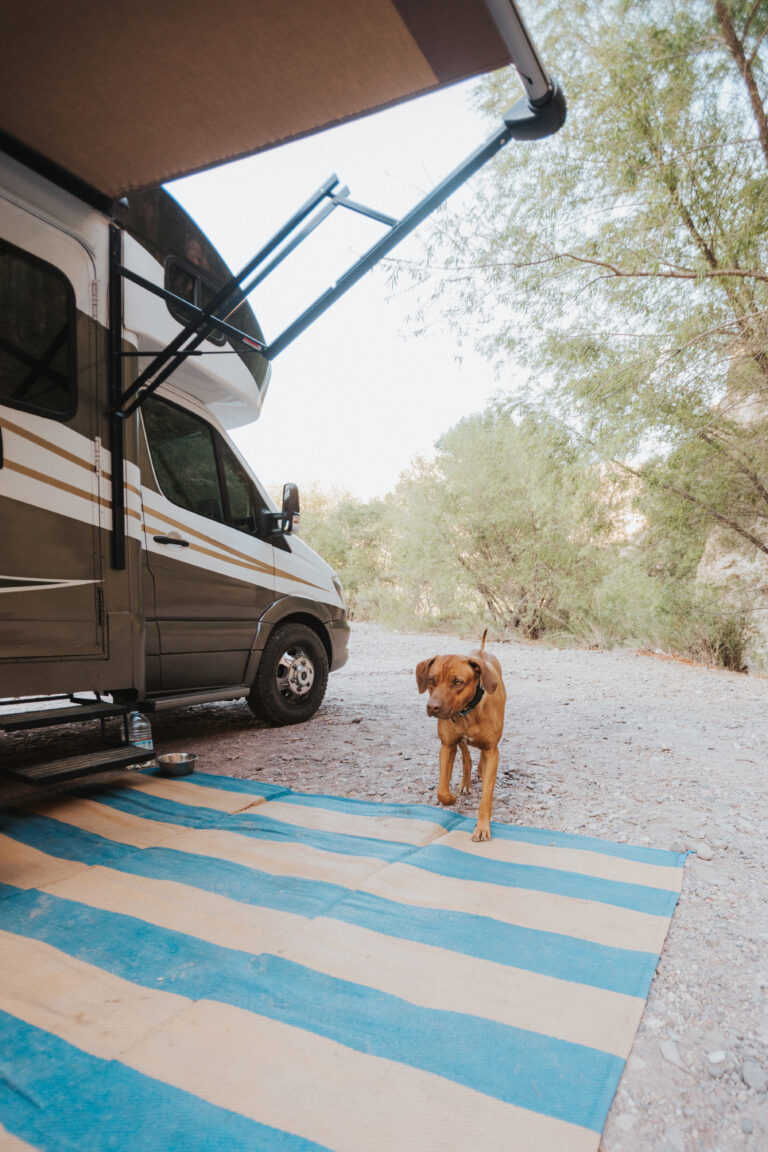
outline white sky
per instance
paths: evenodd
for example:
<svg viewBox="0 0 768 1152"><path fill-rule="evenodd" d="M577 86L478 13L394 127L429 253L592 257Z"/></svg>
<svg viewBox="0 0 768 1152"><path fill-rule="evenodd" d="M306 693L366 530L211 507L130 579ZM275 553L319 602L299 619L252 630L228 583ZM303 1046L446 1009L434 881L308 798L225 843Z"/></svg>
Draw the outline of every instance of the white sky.
<svg viewBox="0 0 768 1152"><path fill-rule="evenodd" d="M415 455L430 456L436 439L464 416L480 410L499 387L491 366L466 344L457 363L458 343L442 329L416 338L409 318L419 298L404 276L395 292L388 288L384 269L378 267L366 276L273 362L271 382L259 421L235 434L239 446L264 484L272 488L288 481L349 490L364 499L390 491ZM466 83L268 152L170 184L169 189L204 230L233 269L238 269L334 171L357 201L399 218L491 133L487 123L468 106ZM386 230L348 211L339 208L250 298L269 342ZM415 256L417 243L405 240L392 256ZM472 181L449 201L452 207L472 193Z"/></svg>

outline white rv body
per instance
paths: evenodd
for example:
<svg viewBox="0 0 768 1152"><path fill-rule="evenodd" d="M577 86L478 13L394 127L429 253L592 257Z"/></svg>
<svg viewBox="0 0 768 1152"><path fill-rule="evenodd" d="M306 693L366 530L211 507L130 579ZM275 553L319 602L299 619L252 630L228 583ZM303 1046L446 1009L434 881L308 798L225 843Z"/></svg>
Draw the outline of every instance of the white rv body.
<svg viewBox="0 0 768 1152"><path fill-rule="evenodd" d="M278 510L226 433L258 417L269 374L268 364L255 375L237 354L189 358L151 400L155 412L193 430L192 441L212 440L220 485L236 484L238 498L253 501L249 524L235 527L222 490L219 508L211 498L194 509L186 492L174 501L165 491L147 431L147 412L142 408L127 420L124 477L126 560L122 572L109 563L113 526L107 354L108 217L10 159L0 156L0 270L49 272L56 292L64 284L74 304L69 338L74 345L73 410L47 412L45 387L12 387L29 348L5 348L11 367L0 380L0 523L5 541L0 558L0 697L97 690L142 704L182 702L187 694L249 693L267 639L276 626L292 620L313 631L323 645L330 668L345 660L347 625L338 584L330 567L297 537L260 534L257 513ZM182 327L163 300L127 280L123 302L123 351L148 354L163 348ZM164 289L164 264L132 235L127 221L123 256L124 266ZM197 250L206 241L171 198L157 192L164 212L177 219ZM141 358L125 355L125 380L137 371ZM180 458L177 443L161 446ZM201 350L222 351L207 341Z"/></svg>

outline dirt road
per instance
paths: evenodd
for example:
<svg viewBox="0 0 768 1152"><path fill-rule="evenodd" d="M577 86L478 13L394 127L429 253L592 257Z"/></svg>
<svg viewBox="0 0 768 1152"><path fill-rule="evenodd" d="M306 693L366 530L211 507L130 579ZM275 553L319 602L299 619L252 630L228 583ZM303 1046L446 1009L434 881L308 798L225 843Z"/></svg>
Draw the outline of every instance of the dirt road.
<svg viewBox="0 0 768 1152"><path fill-rule="evenodd" d="M494 819L698 853L688 858L684 888L630 1060L613 1106L602 1144L603 1152L735 1152L768 1147L768 681L631 652L560 651L533 644L491 645L501 661L509 696L494 812ZM202 706L157 718L156 742L161 751L194 750L202 771L261 778L297 789L376 800L435 803L438 741L414 682L415 663L438 652L466 651L478 641L391 633L362 623L354 626L349 665L331 677L325 703L313 721L293 728L270 730L256 726L245 703ZM478 788L472 797L459 799L458 811L475 814Z"/></svg>

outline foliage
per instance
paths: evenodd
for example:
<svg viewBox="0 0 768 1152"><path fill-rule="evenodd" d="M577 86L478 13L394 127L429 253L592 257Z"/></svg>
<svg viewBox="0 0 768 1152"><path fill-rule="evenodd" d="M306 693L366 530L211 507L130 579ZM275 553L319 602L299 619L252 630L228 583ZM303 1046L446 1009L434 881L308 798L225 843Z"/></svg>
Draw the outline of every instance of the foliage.
<svg viewBox="0 0 768 1152"><path fill-rule="evenodd" d="M392 556L400 571L418 571L422 587L435 584L436 571L453 590L453 596L437 598L444 612L447 603L454 611L492 621L501 629L517 628L527 637L536 638L555 623L563 624L571 611L576 591L589 582L602 560L592 537L607 534L607 506L595 500L596 482L584 453L561 429L530 413L517 419L509 407L499 403L459 423L439 441L436 461L402 480L394 496L418 537Z"/></svg>
<svg viewBox="0 0 768 1152"><path fill-rule="evenodd" d="M375 614L386 591L386 561L388 533L384 504L380 501L362 501L345 492L325 494L319 488L302 489L302 520L301 535L335 570L341 579L350 618Z"/></svg>
<svg viewBox="0 0 768 1152"><path fill-rule="evenodd" d="M459 423L441 439L433 462L416 461L387 500L363 505L344 495L332 504L313 495L304 535L339 571L354 610L398 623L477 627L491 623L500 632L515 631L531 639L553 630L577 629L588 608L590 593L605 577L616 554L616 523L625 501L622 485L597 464L583 445L540 415L499 403Z"/></svg>
<svg viewBox="0 0 768 1152"><path fill-rule="evenodd" d="M530 147L509 146L480 185L474 207L459 220L445 214L431 238L424 275L441 269L437 296L448 319L468 336L481 330L483 346L503 366L514 360L528 370L528 396L590 440L603 458L634 467L670 505L680 505L697 530L716 523L768 555L768 121L764 104L767 1L759 0L577 0L566 6L549 1L534 11L544 58L555 63L569 98L569 122L556 138ZM481 82L477 101L495 120L516 94L517 83L504 71Z"/></svg>
<svg viewBox="0 0 768 1152"><path fill-rule="evenodd" d="M356 610L403 622L470 627L493 621L497 629L597 644L628 641L742 669L752 630L748 605L724 590L697 584L697 567L715 528L723 543L762 560L768 553L768 117L762 94L768 90L768 0L542 0L528 12L543 58L552 64L568 95L569 123L550 141L507 147L475 181L476 201L460 217L440 212L414 277L433 284L433 298L454 333L478 342L495 362L510 397L451 429L438 444L434 461L417 461L391 496L367 509L347 498L328 510L328 555L337 545ZM509 69L481 81L476 102L494 121L520 94Z"/></svg>

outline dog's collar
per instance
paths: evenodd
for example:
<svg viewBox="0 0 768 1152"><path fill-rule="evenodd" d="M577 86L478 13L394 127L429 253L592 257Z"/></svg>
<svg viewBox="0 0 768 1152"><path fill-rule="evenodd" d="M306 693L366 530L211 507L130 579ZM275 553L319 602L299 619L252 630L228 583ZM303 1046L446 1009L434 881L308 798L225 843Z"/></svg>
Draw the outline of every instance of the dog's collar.
<svg viewBox="0 0 768 1152"><path fill-rule="evenodd" d="M485 691L481 683L479 683L477 690L473 698L467 706L451 717L452 722L456 722L459 716L465 715L472 711L477 706L484 695Z"/></svg>

